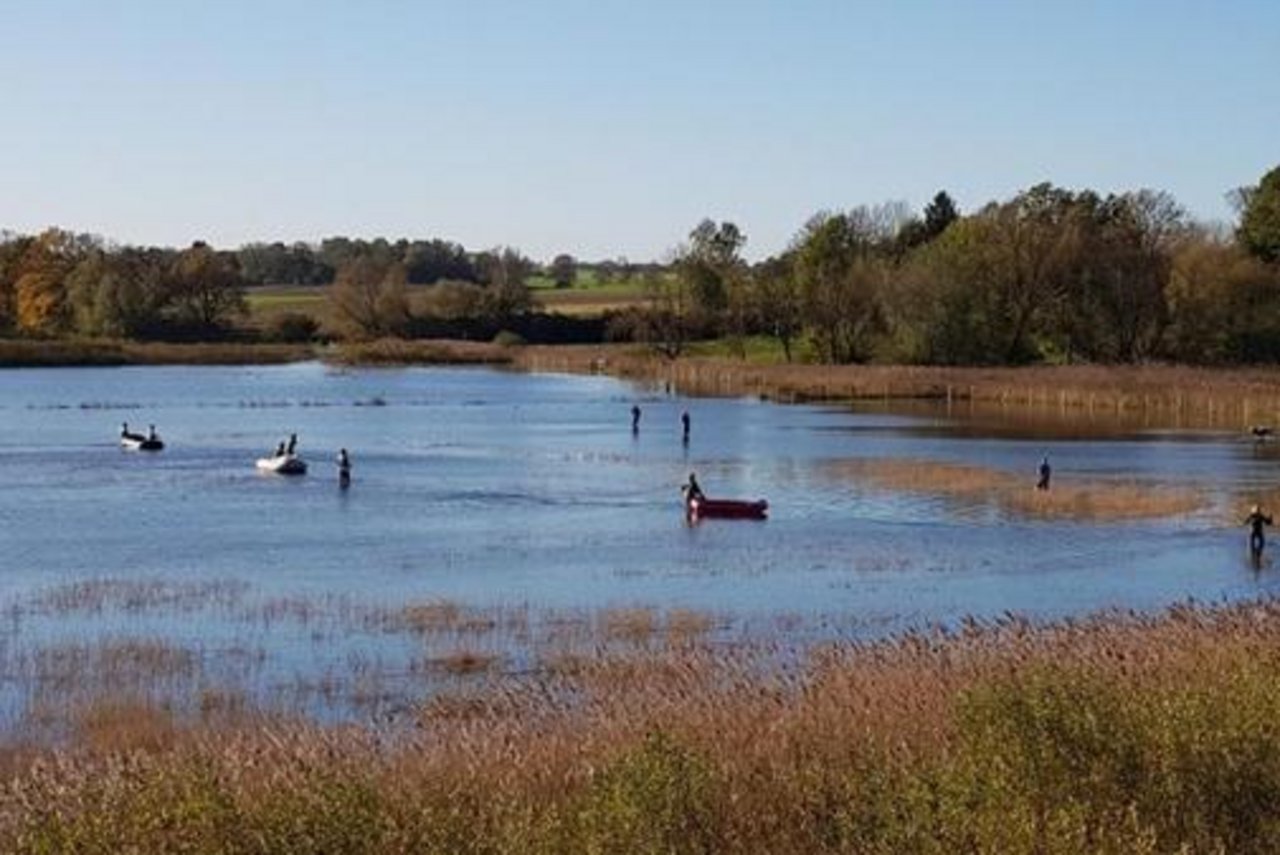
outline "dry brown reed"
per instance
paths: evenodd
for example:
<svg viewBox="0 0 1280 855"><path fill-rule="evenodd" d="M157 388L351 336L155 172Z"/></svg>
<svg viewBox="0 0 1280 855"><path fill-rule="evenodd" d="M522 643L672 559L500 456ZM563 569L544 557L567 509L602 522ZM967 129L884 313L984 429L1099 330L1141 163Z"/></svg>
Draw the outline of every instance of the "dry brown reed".
<svg viewBox="0 0 1280 855"><path fill-rule="evenodd" d="M74 340L38 340L10 339L0 341L0 367L175 364L217 364L222 365L287 363L313 358L314 353L310 346L235 342L215 343L170 343L96 339Z"/></svg>
<svg viewBox="0 0 1280 855"><path fill-rule="evenodd" d="M304 839L311 851L627 852L1266 851L1277 841L1278 733L1270 723L1280 707L1274 676L1280 663L1280 603L1264 602L1217 610L1181 607L1161 616L1113 615L1039 628L1014 618L866 645L832 644L797 657L772 641L582 654L575 669L466 687L422 705L414 731L396 736L354 727L320 728L300 722L234 727L183 724L155 709L122 716L108 707L65 748L10 753L0 797L0 848L14 852L75 852L91 838L100 851L194 851L290 852Z"/></svg>
<svg viewBox="0 0 1280 855"><path fill-rule="evenodd" d="M996 505L1010 513L1025 516L1101 522L1186 515L1201 509L1207 504L1205 497L1190 489L1157 484L1141 484L1104 481L1077 482L1058 476L1050 490L1036 490L1028 477L1021 478L1006 472L970 465L911 459L887 460L847 459L833 462L827 470L832 476L867 483L877 488L938 496Z"/></svg>
<svg viewBox="0 0 1280 855"><path fill-rule="evenodd" d="M514 358L515 349L496 344L451 340L412 340L385 338L366 342L347 342L336 346L323 355L327 361L351 365L406 365L413 364L498 365L509 364Z"/></svg>
<svg viewBox="0 0 1280 855"><path fill-rule="evenodd" d="M786 402L927 400L957 404L986 404L1009 410L1034 410L1046 415L1096 414L1099 418L1131 418L1140 414L1140 423L1153 427L1214 427L1244 430L1254 424L1280 423L1280 372L1272 368L1217 369L1159 365L1131 366L1042 366L997 368L880 365L840 366L800 364L762 364L719 358L687 357L671 361L636 346L530 346L515 355L515 365L527 370L607 374L668 385L686 394L721 396L758 396Z"/></svg>

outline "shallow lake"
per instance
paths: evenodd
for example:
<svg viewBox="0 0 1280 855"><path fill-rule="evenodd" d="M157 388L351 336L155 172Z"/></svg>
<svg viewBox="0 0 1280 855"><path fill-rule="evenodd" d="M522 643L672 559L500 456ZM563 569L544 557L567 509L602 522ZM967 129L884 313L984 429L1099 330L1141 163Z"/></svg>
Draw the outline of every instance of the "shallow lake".
<svg viewBox="0 0 1280 855"><path fill-rule="evenodd" d="M1193 485L1224 493L1280 482L1280 461L1233 434L1146 432L1102 439L1027 437L978 428L959 411L922 410L906 415L728 399L684 399L603 377L533 375L474 369L336 370L316 363L279 367L197 367L0 371L0 593L12 597L38 587L88 577L238 579L281 592L338 592L391 600L431 597L556 605L652 603L735 610L854 610L878 626L1016 611L1048 616L1114 607L1150 608L1190 597L1206 600L1252 596L1274 587L1272 573L1252 573L1242 552L1243 534L1215 516L1107 525L1019 520L941 499L891 493L831 473L834 459L895 457L962 462L1034 476L1041 453L1052 457L1057 478L1109 478ZM691 528L682 518L678 486L693 469L710 495L769 498L773 513L766 523L711 521ZM263 477L253 463L293 431L313 469L306 478ZM158 455L123 451L116 442L122 420L141 430L154 422L169 446ZM337 490L335 456L341 445L351 449L355 478L350 491ZM693 420L691 443L681 443L678 415L687 408ZM628 428L633 401L644 409L638 435Z"/></svg>
<svg viewBox="0 0 1280 855"><path fill-rule="evenodd" d="M986 414L919 405L897 410L778 405L747 399L692 399L604 377L523 374L481 369L347 370L312 363L266 367L145 367L0 371L0 600L13 611L42 592L87 579L243 584L262 597L339 598L379 605L446 600L480 606L523 604L536 609L634 606L678 607L741 615L841 615L828 632L865 637L1011 612L1047 619L1113 608L1155 610L1176 602L1239 600L1280 591L1280 567L1251 568L1227 502L1280 482L1280 458L1233 433L1124 429L1093 437L1075 430L1024 430ZM1210 509L1174 519L1102 524L1018 518L979 503L890 491L837 472L838 461L854 458L951 461L1022 474L1030 485L1042 453L1051 456L1058 481L1112 479L1201 490L1214 499ZM242 637L243 625L125 612L115 616L79 615L79 632L169 632L219 645ZM691 469L712 496L769 498L769 520L684 522L678 488ZM260 475L253 462L295 431L312 469L303 479ZM154 422L168 447L157 455L121 450L117 437L123 420L139 431ZM334 458L340 446L350 449L355 475L350 490L338 490ZM29 613L10 628L25 640L60 631ZM678 417L686 408L692 416L692 441L682 444ZM639 433L629 430L632 403L644 409Z"/></svg>

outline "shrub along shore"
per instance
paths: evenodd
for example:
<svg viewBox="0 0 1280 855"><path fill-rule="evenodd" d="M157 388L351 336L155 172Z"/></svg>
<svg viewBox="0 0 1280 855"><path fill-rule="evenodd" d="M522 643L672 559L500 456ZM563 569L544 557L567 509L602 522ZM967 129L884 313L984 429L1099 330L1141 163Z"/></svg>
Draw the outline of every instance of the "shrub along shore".
<svg viewBox="0 0 1280 855"><path fill-rule="evenodd" d="M59 747L7 743L0 754L0 850L13 853L218 852L222 853L899 852L1275 852L1280 841L1280 605L1270 601L1213 609L1179 607L1159 617L1116 615L1039 627L1012 619L947 635L913 635L874 644L832 644L797 653L779 639L710 644L701 642L587 655L554 669L491 676L424 703L408 733L357 726L329 727L212 706L192 720L123 697L105 696Z"/></svg>

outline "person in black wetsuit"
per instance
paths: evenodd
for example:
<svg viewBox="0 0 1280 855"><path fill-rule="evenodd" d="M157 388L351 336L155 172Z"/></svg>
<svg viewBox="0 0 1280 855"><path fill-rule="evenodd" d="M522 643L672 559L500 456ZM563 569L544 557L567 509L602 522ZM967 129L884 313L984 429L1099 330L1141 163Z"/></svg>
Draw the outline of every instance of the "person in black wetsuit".
<svg viewBox="0 0 1280 855"><path fill-rule="evenodd" d="M296 433L292 433L288 442L286 450L286 454L290 455L294 454L298 439Z"/></svg>
<svg viewBox="0 0 1280 855"><path fill-rule="evenodd" d="M351 476L351 464L347 449L341 448L338 457L338 464L339 486L344 489L350 486Z"/></svg>
<svg viewBox="0 0 1280 855"><path fill-rule="evenodd" d="M1052 471L1047 456L1043 457L1038 470L1039 477L1036 486L1036 490L1048 491L1050 484L1051 473Z"/></svg>
<svg viewBox="0 0 1280 855"><path fill-rule="evenodd" d="M1250 527L1250 551L1255 558L1260 557L1265 545L1265 527L1273 524L1272 517L1263 513L1259 506L1255 504L1243 523Z"/></svg>
<svg viewBox="0 0 1280 855"><path fill-rule="evenodd" d="M696 499L701 500L705 499L705 495L697 481L695 473L691 472L687 483L682 488L685 495L686 504Z"/></svg>
<svg viewBox="0 0 1280 855"><path fill-rule="evenodd" d="M631 409L632 422L631 427L633 433L638 433L641 414L641 410L638 405L633 405Z"/></svg>
<svg viewBox="0 0 1280 855"><path fill-rule="evenodd" d="M277 446L275 450L274 457L281 457L285 456L286 450L286 444L283 440Z"/></svg>
<svg viewBox="0 0 1280 855"><path fill-rule="evenodd" d="M681 416L682 432L682 441L687 444L690 438L691 422L690 416L687 410L683 411Z"/></svg>

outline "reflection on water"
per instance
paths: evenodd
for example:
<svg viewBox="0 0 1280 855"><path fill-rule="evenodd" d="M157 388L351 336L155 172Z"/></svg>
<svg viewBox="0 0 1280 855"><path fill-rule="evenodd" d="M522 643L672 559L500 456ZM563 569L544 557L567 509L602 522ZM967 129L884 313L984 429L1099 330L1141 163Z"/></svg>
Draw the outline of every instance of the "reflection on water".
<svg viewBox="0 0 1280 855"><path fill-rule="evenodd" d="M1079 412L1067 421L941 404L840 408L773 405L745 399L685 399L644 391L609 378L450 369L342 370L302 366L21 370L0 373L0 599L13 604L51 586L101 578L250 585L261 598L342 596L372 607L444 599L478 606L528 604L536 608L586 608L639 604L743 615L839 613L854 617L835 631L866 636L1010 611L1043 618L1117 608L1151 609L1187 599L1230 600L1274 592L1280 573L1249 568L1243 529L1233 528L1233 505L1280 482L1280 455L1229 430L1176 430ZM1012 474L1033 484L1037 463L1048 454L1058 483L1112 479L1185 488L1211 497L1213 512L1113 525L1020 518L992 507L830 475L831 463L851 459L938 460ZM711 521L690 528L681 514L678 487L693 469L711 496L769 498L772 518L762 525ZM313 470L303 479L258 475L253 462L294 431ZM274 635L202 616L167 631L199 639L272 646ZM115 442L123 421L157 425L169 447L157 456L125 452ZM341 446L351 451L354 479L349 491L338 490L335 456ZM690 443L681 442L680 413L693 416ZM644 410L638 435L630 431L630 406ZM32 617L21 633L53 632Z"/></svg>

